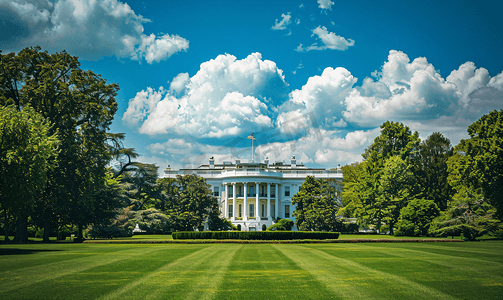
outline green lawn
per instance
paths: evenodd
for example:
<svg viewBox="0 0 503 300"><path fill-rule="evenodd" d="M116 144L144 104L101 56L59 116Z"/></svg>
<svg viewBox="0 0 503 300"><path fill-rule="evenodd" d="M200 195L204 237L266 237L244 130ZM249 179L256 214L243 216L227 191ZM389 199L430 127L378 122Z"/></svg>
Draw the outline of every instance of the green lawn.
<svg viewBox="0 0 503 300"><path fill-rule="evenodd" d="M487 241L481 242L447 243L382 243L336 244L78 244L67 243L16 245L0 245L0 299L251 299L462 299L503 299L503 241Z"/></svg>

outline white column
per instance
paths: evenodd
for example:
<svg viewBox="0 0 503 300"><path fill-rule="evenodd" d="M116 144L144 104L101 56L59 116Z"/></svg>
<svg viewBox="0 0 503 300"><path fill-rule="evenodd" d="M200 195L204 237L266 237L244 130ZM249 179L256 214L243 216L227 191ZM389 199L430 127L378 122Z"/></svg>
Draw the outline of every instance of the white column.
<svg viewBox="0 0 503 300"><path fill-rule="evenodd" d="M248 213L247 204L248 206L247 199L247 182L244 182L244 193L243 210L243 221L247 221L248 219Z"/></svg>
<svg viewBox="0 0 503 300"><path fill-rule="evenodd" d="M224 196L225 201L224 202L224 209L222 209L222 210L224 214L224 218L228 219L229 217L229 187L226 182L224 192L225 193Z"/></svg>
<svg viewBox="0 0 503 300"><path fill-rule="evenodd" d="M267 183L267 215L268 221L271 221L271 213L270 204L271 206L270 199L271 201L270 196L270 183Z"/></svg>
<svg viewBox="0 0 503 300"><path fill-rule="evenodd" d="M256 190L255 188L256 194L256 205L255 212L256 220L260 220L259 209L260 205L259 196L259 182L256 182Z"/></svg>
<svg viewBox="0 0 503 300"><path fill-rule="evenodd" d="M236 215L236 184L235 182L231 183L233 184L233 212L231 221L235 221Z"/></svg>
<svg viewBox="0 0 503 300"><path fill-rule="evenodd" d="M279 216L279 188L279 184L276 184L275 187L275 217L278 218Z"/></svg>

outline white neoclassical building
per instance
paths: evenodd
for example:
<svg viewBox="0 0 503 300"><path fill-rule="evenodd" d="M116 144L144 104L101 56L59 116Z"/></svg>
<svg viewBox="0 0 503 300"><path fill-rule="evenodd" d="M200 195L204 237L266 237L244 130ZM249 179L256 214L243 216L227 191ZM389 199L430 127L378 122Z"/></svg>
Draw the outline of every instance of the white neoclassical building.
<svg viewBox="0 0 503 300"><path fill-rule="evenodd" d="M296 194L307 176L313 176L318 179L330 179L342 181L343 176L340 167L330 170L314 168L307 168L302 164L297 163L294 155L289 165L282 162L269 163L267 159L262 163L241 163L239 159L234 162L225 162L216 165L212 157L207 165L202 165L195 169L188 169L172 170L168 167L164 172L164 177L175 179L177 175L194 174L205 178L207 183L211 185L212 194L219 199L219 207L222 215L236 225L240 224L243 231L260 231L264 223L267 227L274 224L277 217L295 220L292 214L295 209L291 202L292 197Z"/></svg>

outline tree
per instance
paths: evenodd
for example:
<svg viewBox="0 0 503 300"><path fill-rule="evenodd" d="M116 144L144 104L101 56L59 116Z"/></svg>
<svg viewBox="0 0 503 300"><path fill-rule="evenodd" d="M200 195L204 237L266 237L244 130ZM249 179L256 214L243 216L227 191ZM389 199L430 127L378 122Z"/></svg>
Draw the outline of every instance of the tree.
<svg viewBox="0 0 503 300"><path fill-rule="evenodd" d="M308 231L336 231L340 230L342 223L337 217L336 215L340 205L337 200L334 187L330 185L328 181L324 180L317 180L312 176L308 176L302 185L297 194L292 197L292 203L297 205L293 214L296 218L295 222L299 230Z"/></svg>
<svg viewBox="0 0 503 300"><path fill-rule="evenodd" d="M373 144L368 148L365 151L362 155L365 160L371 159L375 163L382 165L386 159L392 156L400 156L401 159L406 160L412 159L416 156L419 149L420 142L419 135L417 132L412 133L409 127L402 124L403 123L387 121L380 126L381 130L381 134L375 138Z"/></svg>
<svg viewBox="0 0 503 300"><path fill-rule="evenodd" d="M117 84L106 84L105 80L91 71L82 70L77 58L64 52L52 54L41 51L40 47L22 49L18 54L0 55L0 69L3 73L0 77L0 105L14 104L18 109L30 105L47 120L52 124L48 132L49 136L57 132L61 143L57 167L50 171L46 188L42 197L44 218L47 219L56 214L61 221L78 225L81 238L84 225L92 222L95 215L94 197L106 186L106 166L112 158L107 145L107 132L117 108L115 98L118 88ZM44 232L50 232L49 228L45 228ZM46 226L51 224L47 221Z"/></svg>
<svg viewBox="0 0 503 300"><path fill-rule="evenodd" d="M448 139L438 132L433 132L425 141L421 142L419 153L419 157L415 166L416 179L423 190L422 197L433 200L441 210L445 210L454 193L454 191L448 182L447 161L449 157L453 155L453 149Z"/></svg>
<svg viewBox="0 0 503 300"><path fill-rule="evenodd" d="M394 235L417 236L423 236L427 234L433 219L439 215L440 211L436 204L433 200L417 199L412 199L400 212L400 217L397 224L397 230Z"/></svg>
<svg viewBox="0 0 503 300"><path fill-rule="evenodd" d="M359 218L360 224L374 224L379 232L381 225L384 221L390 226L391 231L399 216L400 209L406 206L408 201L418 193L417 185L411 179L411 173L410 166L416 158L420 143L417 131L412 133L409 128L401 123L396 123L387 121L381 125L381 135L375 138L373 144L362 154L364 162L353 168L346 168L346 173L350 175L349 179L344 181L344 189L342 201L349 208L344 210L344 213L349 212Z"/></svg>
<svg viewBox="0 0 503 300"><path fill-rule="evenodd" d="M371 207L375 206L383 209L383 219L389 226L390 230L390 234L393 234L394 226L398 220L401 209L403 209L412 198L416 189L414 186L413 174L411 170L411 166L406 163L403 159L398 156L392 156L387 159L379 179L378 185L377 198L374 203L368 203Z"/></svg>
<svg viewBox="0 0 503 300"><path fill-rule="evenodd" d="M44 190L47 179L47 173L53 166L50 162L56 151L58 145L57 134L49 134L50 123L45 120L41 115L35 112L33 108L25 106L20 112L13 105L6 107L0 107L0 209L3 210L5 221L5 240L8 241L8 217L12 214L17 220L16 241L27 241L26 224L28 214L32 211L36 199Z"/></svg>
<svg viewBox="0 0 503 300"><path fill-rule="evenodd" d="M203 178L196 175L186 175L182 176L178 176L174 184L163 185L162 193L171 194L167 197L173 201L168 202L168 207L165 212L172 222L171 227L173 231L192 231L196 229L202 230L204 221L208 221L211 226L216 225L215 212L218 207L218 203L217 198L211 195L210 185L207 184ZM165 190L167 186L169 189Z"/></svg>
<svg viewBox="0 0 503 300"><path fill-rule="evenodd" d="M295 223L291 220L287 219L279 219L278 222L272 225L267 228L267 231L276 231L274 230L283 231L290 231L292 228L294 224Z"/></svg>
<svg viewBox="0 0 503 300"><path fill-rule="evenodd" d="M494 218L496 210L485 199L481 198L481 194L465 187L464 189L460 189L454 198L453 204L437 218L432 223L429 230L429 233L436 236L455 236L463 234L466 239L473 240L487 233L500 234L503 232L503 225L501 221Z"/></svg>
<svg viewBox="0 0 503 300"><path fill-rule="evenodd" d="M503 221L503 110L495 111L483 116L477 121L468 127L469 139L461 140L459 144L454 148L455 154L447 161L449 174L448 179L450 183L457 191L465 185L467 185L475 191L479 191L484 199L496 209L496 217Z"/></svg>

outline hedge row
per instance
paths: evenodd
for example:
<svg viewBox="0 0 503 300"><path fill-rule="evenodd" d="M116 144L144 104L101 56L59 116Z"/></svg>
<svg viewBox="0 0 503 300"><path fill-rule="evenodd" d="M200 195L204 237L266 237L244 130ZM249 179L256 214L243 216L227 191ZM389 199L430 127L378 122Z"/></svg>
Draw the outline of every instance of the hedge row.
<svg viewBox="0 0 503 300"><path fill-rule="evenodd" d="M221 239L244 240L291 240L308 239L313 240L334 239L338 239L340 233L336 232L325 232L303 231L256 231L252 232L230 231L187 231L183 232L173 232L172 235L173 239Z"/></svg>

